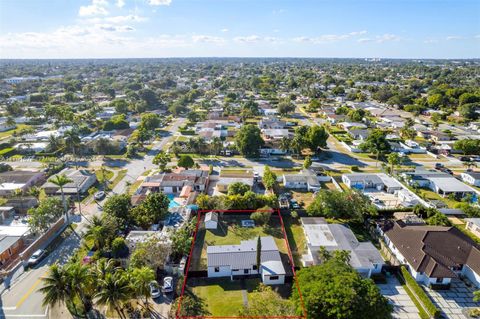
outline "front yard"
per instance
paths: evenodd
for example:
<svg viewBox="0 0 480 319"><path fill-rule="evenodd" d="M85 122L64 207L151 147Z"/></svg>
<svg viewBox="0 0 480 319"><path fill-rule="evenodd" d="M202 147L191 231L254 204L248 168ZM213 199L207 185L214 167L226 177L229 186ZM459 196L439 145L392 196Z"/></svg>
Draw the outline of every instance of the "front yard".
<svg viewBox="0 0 480 319"><path fill-rule="evenodd" d="M253 297L252 293L257 289L260 283L260 279L249 279L232 281L228 278L193 278L188 280L186 293L192 293L202 301L210 313L209 316L238 316L239 310L248 305L251 301ZM288 283L283 285L271 286L279 295L286 299L290 297L293 285Z"/></svg>
<svg viewBox="0 0 480 319"><path fill-rule="evenodd" d="M244 305L248 303L248 295L254 291L257 288L260 281L259 279L250 279L242 281L232 281L228 278L219 278L215 279L193 279L189 280L189 287L195 295L201 299L205 304L211 316L235 316Z"/></svg>

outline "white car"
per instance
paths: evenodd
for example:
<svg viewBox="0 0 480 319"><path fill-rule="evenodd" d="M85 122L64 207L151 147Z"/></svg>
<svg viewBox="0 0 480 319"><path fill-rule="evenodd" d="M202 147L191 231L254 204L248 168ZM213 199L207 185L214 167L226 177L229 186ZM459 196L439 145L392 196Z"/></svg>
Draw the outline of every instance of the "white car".
<svg viewBox="0 0 480 319"><path fill-rule="evenodd" d="M45 251L41 249L35 251L32 255L28 260L28 265L32 266L38 264L45 255Z"/></svg>
<svg viewBox="0 0 480 319"><path fill-rule="evenodd" d="M173 292L173 278L171 277L165 277L163 283L162 291L165 293L168 293Z"/></svg>
<svg viewBox="0 0 480 319"><path fill-rule="evenodd" d="M102 200L105 196L106 195L104 191L98 191L100 192L96 192L94 195L94 199L98 201L98 200Z"/></svg>
<svg viewBox="0 0 480 319"><path fill-rule="evenodd" d="M157 298L161 296L161 291L160 291L158 283L155 281L151 281L149 285L150 289L151 297L153 299Z"/></svg>

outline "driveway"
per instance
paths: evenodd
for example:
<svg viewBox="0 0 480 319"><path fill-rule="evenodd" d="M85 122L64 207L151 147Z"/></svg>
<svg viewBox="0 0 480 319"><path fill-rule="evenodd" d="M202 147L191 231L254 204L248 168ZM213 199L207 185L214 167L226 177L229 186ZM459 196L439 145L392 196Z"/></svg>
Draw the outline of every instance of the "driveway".
<svg viewBox="0 0 480 319"><path fill-rule="evenodd" d="M443 314L443 318L454 319L466 319L469 318L462 313L466 308L473 307L480 307L480 302L473 302L473 294L474 288L468 287L461 280L453 279L449 290L434 290L427 288L425 289L433 301L441 310Z"/></svg>
<svg viewBox="0 0 480 319"><path fill-rule="evenodd" d="M377 286L380 288L381 294L389 299L394 307L394 311L392 315L393 319L420 319L419 315L418 310L413 302L405 290L395 277L387 277L387 284L378 284Z"/></svg>

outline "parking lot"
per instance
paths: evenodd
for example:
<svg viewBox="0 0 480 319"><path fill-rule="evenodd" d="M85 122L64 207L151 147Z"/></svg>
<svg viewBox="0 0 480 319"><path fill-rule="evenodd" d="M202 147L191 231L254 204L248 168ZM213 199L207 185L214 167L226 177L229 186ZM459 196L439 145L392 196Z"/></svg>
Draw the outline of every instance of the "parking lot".
<svg viewBox="0 0 480 319"><path fill-rule="evenodd" d="M396 319L420 319L418 311L415 305L405 290L402 286L394 276L388 276L386 284L378 284L377 286L380 288L381 294L389 299L394 307L394 312L392 317Z"/></svg>

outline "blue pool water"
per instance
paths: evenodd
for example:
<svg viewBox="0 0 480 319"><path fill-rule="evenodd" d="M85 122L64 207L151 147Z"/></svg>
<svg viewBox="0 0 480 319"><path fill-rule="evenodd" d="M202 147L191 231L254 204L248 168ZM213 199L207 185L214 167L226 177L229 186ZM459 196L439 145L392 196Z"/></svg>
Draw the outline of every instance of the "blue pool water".
<svg viewBox="0 0 480 319"><path fill-rule="evenodd" d="M169 208L177 207L180 206L174 199L175 196L172 194L167 194L167 198L168 197L170 202L169 203Z"/></svg>

